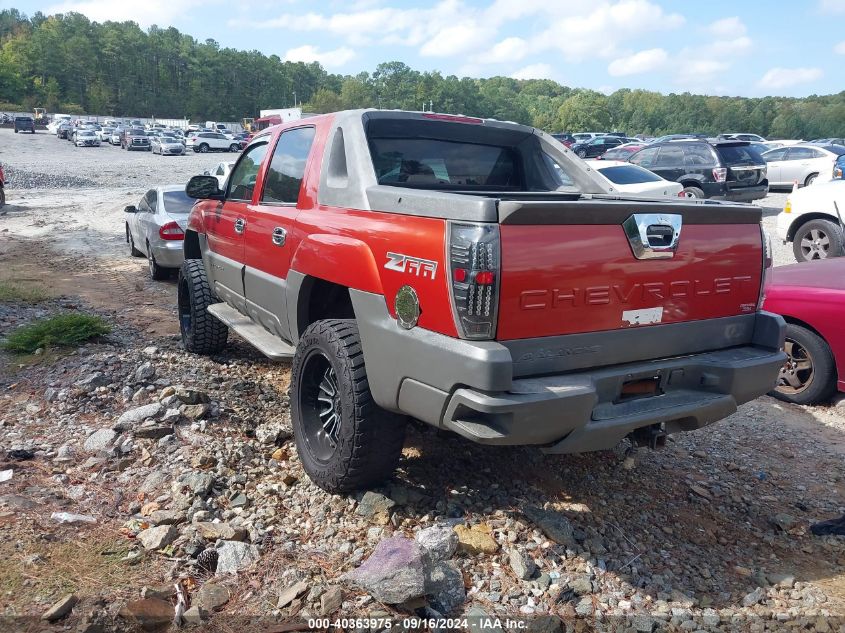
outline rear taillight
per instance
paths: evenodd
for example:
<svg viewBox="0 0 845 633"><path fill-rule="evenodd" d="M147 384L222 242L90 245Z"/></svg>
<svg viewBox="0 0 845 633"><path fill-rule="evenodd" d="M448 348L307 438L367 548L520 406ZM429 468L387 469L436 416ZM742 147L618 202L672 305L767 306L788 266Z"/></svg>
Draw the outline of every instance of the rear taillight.
<svg viewBox="0 0 845 633"><path fill-rule="evenodd" d="M715 182L722 183L726 181L727 175L727 168L722 167L718 168L713 168L712 172Z"/></svg>
<svg viewBox="0 0 845 633"><path fill-rule="evenodd" d="M771 238L769 234L761 224L760 228L763 248L763 266L761 280L761 284L757 306L757 310L761 310L765 299L767 290L770 283L770 274L773 264L773 251Z"/></svg>
<svg viewBox="0 0 845 633"><path fill-rule="evenodd" d="M176 222L169 222L160 227L159 232L159 236L164 240L184 240L184 232L178 225Z"/></svg>
<svg viewBox="0 0 845 633"><path fill-rule="evenodd" d="M449 226L447 258L449 262L452 298L458 332L463 339L491 339L495 335L498 298L500 251L499 229L498 224L473 224L451 222Z"/></svg>

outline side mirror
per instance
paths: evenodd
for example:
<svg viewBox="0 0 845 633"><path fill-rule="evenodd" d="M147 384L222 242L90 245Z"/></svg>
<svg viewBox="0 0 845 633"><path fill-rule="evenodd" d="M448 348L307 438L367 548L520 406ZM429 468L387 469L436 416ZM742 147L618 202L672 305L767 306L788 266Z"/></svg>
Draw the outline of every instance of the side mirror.
<svg viewBox="0 0 845 633"><path fill-rule="evenodd" d="M127 213L137 213L137 208L133 205L129 205L124 208L124 212Z"/></svg>
<svg viewBox="0 0 845 633"><path fill-rule="evenodd" d="M198 175L192 177L187 184L185 190L187 196L194 199L202 199L223 200L224 192L220 190L218 181L216 177L209 175Z"/></svg>

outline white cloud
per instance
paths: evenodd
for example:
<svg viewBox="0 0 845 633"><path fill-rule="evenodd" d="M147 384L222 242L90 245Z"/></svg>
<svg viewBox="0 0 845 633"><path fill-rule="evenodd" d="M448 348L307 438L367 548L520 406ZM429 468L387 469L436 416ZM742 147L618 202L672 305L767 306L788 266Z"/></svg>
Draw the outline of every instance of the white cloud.
<svg viewBox="0 0 845 633"><path fill-rule="evenodd" d="M321 52L316 47L309 45L305 45L300 47L291 49L286 52L283 58L284 61L297 62L307 62L305 63L317 62L326 68L340 67L352 60L355 56L355 52L350 48L346 47L342 47L335 49Z"/></svg>
<svg viewBox="0 0 845 633"><path fill-rule="evenodd" d="M550 64L544 63L537 63L535 64L527 65L511 75L512 78L520 80L535 79L554 79L554 69Z"/></svg>
<svg viewBox="0 0 845 633"><path fill-rule="evenodd" d="M441 28L420 47L420 55L428 57L445 57L463 54L469 51L476 50L495 36L495 30L481 25L473 20L465 20L455 24Z"/></svg>
<svg viewBox="0 0 845 633"><path fill-rule="evenodd" d="M841 14L845 13L845 5L839 0L819 0L819 10L824 13L837 14Z"/></svg>
<svg viewBox="0 0 845 633"><path fill-rule="evenodd" d="M659 69L665 65L668 59L668 54L664 49L658 48L641 51L629 56L616 59L611 62L608 67L608 73L612 76L625 76L650 72Z"/></svg>
<svg viewBox="0 0 845 633"><path fill-rule="evenodd" d="M480 64L505 63L518 61L524 58L528 52L530 44L520 37L509 37L496 44L490 49L475 55L473 61Z"/></svg>
<svg viewBox="0 0 845 633"><path fill-rule="evenodd" d="M781 89L804 83L808 83L820 79L823 75L823 71L818 68L809 67L795 68L787 68L775 67L766 72L757 84L761 87L768 89Z"/></svg>
<svg viewBox="0 0 845 633"><path fill-rule="evenodd" d="M838 54L845 55L845 41L843 41L834 46L834 52Z"/></svg>
<svg viewBox="0 0 845 633"><path fill-rule="evenodd" d="M712 35L719 38L737 38L746 34L747 30L745 25L739 17L735 16L716 20L707 27L707 31Z"/></svg>
<svg viewBox="0 0 845 633"><path fill-rule="evenodd" d="M69 0L48 7L42 10L47 15L59 13L78 12L92 20L100 22L109 21L134 21L143 27L148 27L154 24L165 27L173 25L176 20L183 17L192 9L207 5L203 0L145 0L143 10L139 10L138 5L130 2L115 2L111 0L84 0L78 1Z"/></svg>

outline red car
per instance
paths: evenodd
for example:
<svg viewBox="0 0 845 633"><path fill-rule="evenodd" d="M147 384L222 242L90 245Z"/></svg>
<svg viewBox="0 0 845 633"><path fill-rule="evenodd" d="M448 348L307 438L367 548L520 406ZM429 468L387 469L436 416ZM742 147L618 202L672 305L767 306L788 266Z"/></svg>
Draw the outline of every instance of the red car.
<svg viewBox="0 0 845 633"><path fill-rule="evenodd" d="M826 401L838 391L845 391L845 327L841 324L845 311L845 258L835 258L778 267L772 270L772 281L763 309L783 315L787 323L785 349L788 359L781 371L776 389L772 395L795 404L810 404Z"/></svg>

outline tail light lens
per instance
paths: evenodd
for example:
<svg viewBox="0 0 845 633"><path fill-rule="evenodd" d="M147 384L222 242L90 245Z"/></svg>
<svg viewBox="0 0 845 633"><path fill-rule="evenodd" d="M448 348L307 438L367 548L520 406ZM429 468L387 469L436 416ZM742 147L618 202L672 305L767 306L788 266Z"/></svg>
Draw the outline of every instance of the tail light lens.
<svg viewBox="0 0 845 633"><path fill-rule="evenodd" d="M178 225L176 222L169 222L160 227L159 232L159 236L164 240L184 240L184 232Z"/></svg>
<svg viewBox="0 0 845 633"><path fill-rule="evenodd" d="M770 273L773 266L773 252L771 236L761 224L761 234L763 250L763 266L761 280L761 286L757 306L757 310L762 309L771 277Z"/></svg>
<svg viewBox="0 0 845 633"><path fill-rule="evenodd" d="M713 177L716 182L721 183L725 182L727 177L727 168L722 167L720 168L714 168L712 171Z"/></svg>
<svg viewBox="0 0 845 633"><path fill-rule="evenodd" d="M495 335L498 299L500 260L500 249L499 228L497 224L472 224L451 222L449 228L447 256L450 268L451 295L458 332L463 339L491 339Z"/></svg>

